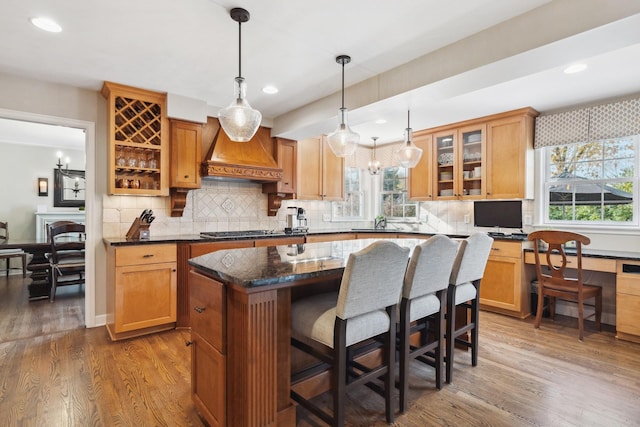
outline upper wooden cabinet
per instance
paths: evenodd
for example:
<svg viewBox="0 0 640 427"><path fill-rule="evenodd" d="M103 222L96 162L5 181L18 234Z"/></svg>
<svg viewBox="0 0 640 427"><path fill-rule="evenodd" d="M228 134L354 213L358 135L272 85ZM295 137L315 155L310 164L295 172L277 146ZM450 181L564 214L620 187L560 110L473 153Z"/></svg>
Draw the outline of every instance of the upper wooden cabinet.
<svg viewBox="0 0 640 427"><path fill-rule="evenodd" d="M274 156L279 168L282 168L282 178L280 181L263 184L263 193L272 193L295 194L297 189L297 141L281 138L275 138Z"/></svg>
<svg viewBox="0 0 640 427"><path fill-rule="evenodd" d="M423 150L422 156L416 167L409 170L409 185L408 192L410 200L419 201L430 201L434 199L433 194L433 190L432 154L432 144L433 138L432 134L414 133L414 144Z"/></svg>
<svg viewBox="0 0 640 427"><path fill-rule="evenodd" d="M109 82L105 82L101 92L108 102L108 129L109 133L108 172L109 194L150 195L158 195L165 196L169 194L169 171L168 152L169 126L166 114L166 94L153 92Z"/></svg>
<svg viewBox="0 0 640 427"><path fill-rule="evenodd" d="M200 188L201 184L200 170L202 137L202 124L171 119L171 166L170 187L175 188L187 188L191 189Z"/></svg>
<svg viewBox="0 0 640 427"><path fill-rule="evenodd" d="M336 201L344 199L344 159L336 156L331 150L326 139L326 135L321 137L305 139L298 142L298 177L297 184L298 194L297 198L304 200L315 200Z"/></svg>
<svg viewBox="0 0 640 427"><path fill-rule="evenodd" d="M494 120L487 123L487 158L486 197L496 199L521 198L532 198L534 190L533 170L534 154L533 148L534 126L534 121L538 113L534 110L529 108L520 110L511 116Z"/></svg>

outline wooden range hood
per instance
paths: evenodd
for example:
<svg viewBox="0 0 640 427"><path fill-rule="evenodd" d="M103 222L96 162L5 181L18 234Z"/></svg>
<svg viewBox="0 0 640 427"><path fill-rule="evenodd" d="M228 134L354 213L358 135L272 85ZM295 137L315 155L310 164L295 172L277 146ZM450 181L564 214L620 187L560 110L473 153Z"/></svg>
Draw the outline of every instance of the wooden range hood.
<svg viewBox="0 0 640 427"><path fill-rule="evenodd" d="M208 178L246 180L257 182L276 182L282 180L283 172L273 156L273 143L269 128L260 127L254 137L249 142L232 142L220 126L202 164L202 178Z"/></svg>

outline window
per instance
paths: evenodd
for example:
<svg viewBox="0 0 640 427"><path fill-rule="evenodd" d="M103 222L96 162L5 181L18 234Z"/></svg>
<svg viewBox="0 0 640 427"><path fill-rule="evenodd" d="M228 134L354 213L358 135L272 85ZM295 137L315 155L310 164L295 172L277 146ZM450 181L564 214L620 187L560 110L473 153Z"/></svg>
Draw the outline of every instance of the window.
<svg viewBox="0 0 640 427"><path fill-rule="evenodd" d="M345 201L337 202L332 202L332 215L334 219L362 219L364 216L364 193L362 188L361 171L360 169L352 167L345 167Z"/></svg>
<svg viewBox="0 0 640 427"><path fill-rule="evenodd" d="M544 207L544 223L555 223L589 225L638 225L638 214L634 201L637 196L638 168L638 136L610 139L548 147L544 147Z"/></svg>
<svg viewBox="0 0 640 427"><path fill-rule="evenodd" d="M407 172L407 168L397 167L383 169L383 177L381 196L381 214L390 219L417 219L418 215L418 204L408 200L407 185L408 185Z"/></svg>

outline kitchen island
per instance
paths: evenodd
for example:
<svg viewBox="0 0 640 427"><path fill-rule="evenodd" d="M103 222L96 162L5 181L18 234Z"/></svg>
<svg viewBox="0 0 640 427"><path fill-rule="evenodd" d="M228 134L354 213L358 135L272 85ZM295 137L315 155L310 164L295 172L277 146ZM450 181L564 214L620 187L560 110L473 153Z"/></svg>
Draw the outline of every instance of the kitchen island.
<svg viewBox="0 0 640 427"><path fill-rule="evenodd" d="M373 239L354 240L221 250L191 259L189 277L192 311L192 393L195 406L206 421L212 426L292 426L296 425L295 410L289 397L291 384L290 309L292 299L315 292L338 288L349 254L372 244ZM412 248L423 239L391 239L402 246Z"/></svg>

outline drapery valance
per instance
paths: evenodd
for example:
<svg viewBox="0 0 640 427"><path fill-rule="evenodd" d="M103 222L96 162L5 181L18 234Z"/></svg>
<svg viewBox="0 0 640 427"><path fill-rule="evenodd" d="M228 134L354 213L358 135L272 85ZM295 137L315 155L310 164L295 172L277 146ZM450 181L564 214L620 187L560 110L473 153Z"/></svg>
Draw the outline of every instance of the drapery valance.
<svg viewBox="0 0 640 427"><path fill-rule="evenodd" d="M586 142L590 140L598 140L640 134L640 98L610 103L553 114L541 115L536 118L535 135L535 148L568 144L578 142Z"/></svg>

